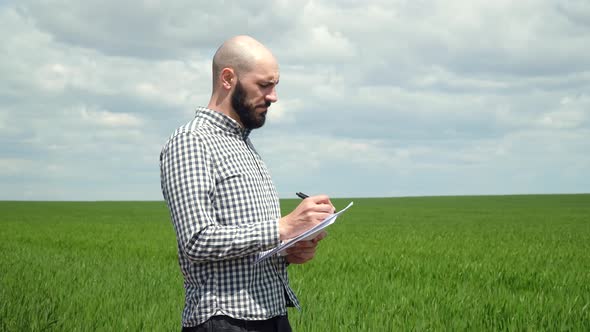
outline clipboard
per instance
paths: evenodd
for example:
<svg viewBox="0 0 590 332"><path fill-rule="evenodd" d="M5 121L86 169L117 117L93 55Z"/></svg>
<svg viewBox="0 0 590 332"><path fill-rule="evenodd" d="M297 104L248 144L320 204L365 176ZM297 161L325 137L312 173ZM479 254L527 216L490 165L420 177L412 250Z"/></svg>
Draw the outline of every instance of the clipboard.
<svg viewBox="0 0 590 332"><path fill-rule="evenodd" d="M285 250L300 241L310 240L314 238L322 231L326 228L331 225L336 221L337 217L344 213L344 212L354 204L351 201L345 208L341 210L336 213L332 214L326 218L321 222L308 230L299 235L295 237L282 242L280 245L270 250L260 253L254 264L257 264L261 261L271 256L276 254L283 255L285 254Z"/></svg>

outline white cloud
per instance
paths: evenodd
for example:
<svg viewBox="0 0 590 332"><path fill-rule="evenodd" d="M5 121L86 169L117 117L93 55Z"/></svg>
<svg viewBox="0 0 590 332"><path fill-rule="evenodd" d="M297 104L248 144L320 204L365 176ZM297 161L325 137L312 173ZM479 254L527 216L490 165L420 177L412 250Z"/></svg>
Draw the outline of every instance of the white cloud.
<svg viewBox="0 0 590 332"><path fill-rule="evenodd" d="M0 158L0 176L14 176L22 174L24 170L32 170L36 166L36 162L30 159L12 158Z"/></svg>
<svg viewBox="0 0 590 332"><path fill-rule="evenodd" d="M583 127L585 125L587 126L590 121L590 96L586 95L578 95L573 97L567 96L562 98L558 109L554 111L545 114L540 118L540 123L544 126L561 129L571 129Z"/></svg>
<svg viewBox="0 0 590 332"><path fill-rule="evenodd" d="M136 116L131 114L121 113L115 113L104 110L96 110L90 109L85 106L81 106L75 110L75 113L78 113L82 120L87 122L101 126L112 127L137 127L141 126L143 122L140 118Z"/></svg>
<svg viewBox="0 0 590 332"><path fill-rule="evenodd" d="M230 36L238 34L267 35L279 37L292 23L300 12L302 4L296 1L275 1L271 2L260 0L250 1L246 4L241 1L233 0L220 2L184 0L171 2L131 0L126 2L92 0L80 2L64 0L26 1L20 4L19 9L28 18L59 41L68 44L96 50L108 55L128 56L140 58L161 59L182 57L196 49L209 50L223 40Z"/></svg>
<svg viewBox="0 0 590 332"><path fill-rule="evenodd" d="M211 56L222 41L233 34L251 34L269 46L281 63L281 83L278 88L279 102L271 107L266 127L253 133L254 142L270 166L281 195L291 196L294 190L327 191L336 196L588 191L590 124L590 30L588 1L438 1L371 0L363 2L338 0L193 2L130 1L124 2L50 0L0 4L0 52L4 55L0 65L0 137L2 198L50 199L89 198L133 199L137 197L160 199L157 161L160 147L176 127L190 119L196 106L206 104L210 95Z"/></svg>
<svg viewBox="0 0 590 332"><path fill-rule="evenodd" d="M291 61L303 63L309 63L313 58L313 63L317 64L324 63L330 63L355 60L357 53L355 45L338 31L332 31L326 26L321 24L316 26L312 26L296 33L297 37L292 37L289 41L293 46L287 46L285 51L283 51L281 58L287 61Z"/></svg>

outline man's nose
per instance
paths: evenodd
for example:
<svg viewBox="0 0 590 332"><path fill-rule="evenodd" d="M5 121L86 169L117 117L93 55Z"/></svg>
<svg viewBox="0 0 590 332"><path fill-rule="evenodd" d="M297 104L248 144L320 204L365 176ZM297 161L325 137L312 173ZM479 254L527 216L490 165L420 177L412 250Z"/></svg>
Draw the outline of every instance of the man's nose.
<svg viewBox="0 0 590 332"><path fill-rule="evenodd" d="M273 86L273 88L270 92L270 93L266 95L266 100L271 102L272 103L276 102L278 100L278 96L275 88Z"/></svg>

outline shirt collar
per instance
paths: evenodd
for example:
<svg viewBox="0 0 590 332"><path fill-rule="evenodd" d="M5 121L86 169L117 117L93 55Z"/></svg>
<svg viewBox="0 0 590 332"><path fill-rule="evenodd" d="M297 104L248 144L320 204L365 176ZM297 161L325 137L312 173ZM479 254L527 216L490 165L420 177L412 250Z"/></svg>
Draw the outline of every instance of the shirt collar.
<svg viewBox="0 0 590 332"><path fill-rule="evenodd" d="M205 107L197 107L196 112L196 117L199 117L205 119L210 123L220 128L225 131L235 134L245 139L250 135L251 129L247 129L242 127L239 123L230 117L218 111L212 110Z"/></svg>

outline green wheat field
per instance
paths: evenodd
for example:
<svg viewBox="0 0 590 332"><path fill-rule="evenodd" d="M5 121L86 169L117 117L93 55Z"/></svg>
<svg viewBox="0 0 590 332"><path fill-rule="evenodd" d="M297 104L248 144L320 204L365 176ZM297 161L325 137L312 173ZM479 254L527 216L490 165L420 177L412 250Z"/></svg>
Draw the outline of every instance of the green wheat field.
<svg viewBox="0 0 590 332"><path fill-rule="evenodd" d="M590 194L573 195L537 195L335 199L333 204L340 209L353 199L356 204L330 227L328 237L321 242L316 259L307 264L289 267L291 283L302 303L302 310L290 309L289 314L294 331L590 331ZM177 258L175 237L164 202L0 202L0 331L179 331L184 294ZM282 200L283 213L290 211L300 201Z"/></svg>

